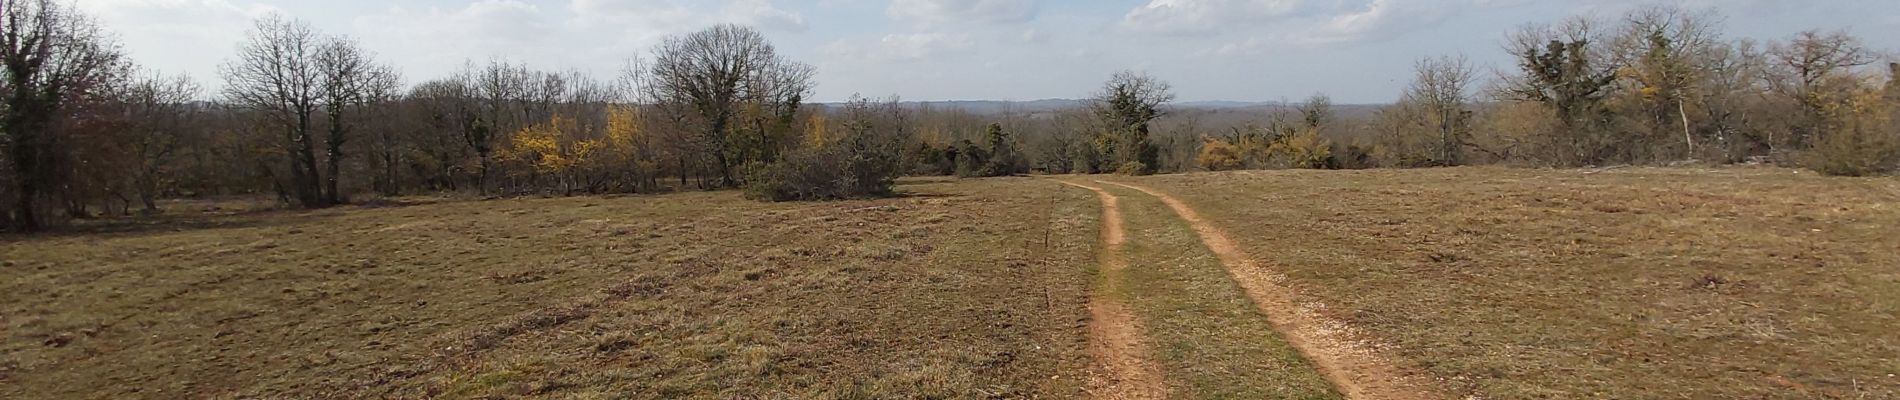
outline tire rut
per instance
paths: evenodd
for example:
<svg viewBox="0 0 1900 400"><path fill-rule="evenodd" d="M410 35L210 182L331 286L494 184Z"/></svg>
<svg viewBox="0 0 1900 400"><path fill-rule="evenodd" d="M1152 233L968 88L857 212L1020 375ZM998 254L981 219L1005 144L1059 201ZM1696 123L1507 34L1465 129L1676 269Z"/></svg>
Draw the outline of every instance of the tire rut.
<svg viewBox="0 0 1900 400"><path fill-rule="evenodd" d="M1102 248L1099 255L1099 269L1102 276L1102 287L1089 299L1088 306L1091 317L1089 325L1089 352L1100 369L1090 374L1086 390L1092 399L1166 399L1166 388L1159 367L1146 357L1145 338L1134 316L1125 305L1110 295L1119 291L1120 277L1127 264L1121 253L1125 238L1124 225L1117 197L1102 188L1068 182L1060 183L1090 190L1097 194L1102 204Z"/></svg>
<svg viewBox="0 0 1900 400"><path fill-rule="evenodd" d="M1126 187L1158 198L1191 226L1206 247L1213 252L1247 295L1264 314L1278 333L1312 363L1327 380L1347 399L1410 400L1448 399L1435 390L1424 373L1398 366L1379 353L1376 345L1358 338L1349 325L1320 313L1321 306L1312 302L1302 302L1283 274L1250 257L1223 231L1201 216L1183 202L1165 193L1141 186L1099 180L1095 182Z"/></svg>

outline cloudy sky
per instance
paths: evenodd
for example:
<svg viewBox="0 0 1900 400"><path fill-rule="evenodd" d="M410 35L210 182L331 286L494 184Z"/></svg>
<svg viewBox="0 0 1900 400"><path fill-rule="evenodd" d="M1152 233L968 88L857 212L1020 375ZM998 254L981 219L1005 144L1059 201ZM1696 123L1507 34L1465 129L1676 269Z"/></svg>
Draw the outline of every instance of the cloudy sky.
<svg viewBox="0 0 1900 400"><path fill-rule="evenodd" d="M1573 15L1616 16L1649 0L595 0L75 0L114 33L143 67L173 73L187 73L211 89L219 86L218 66L231 56L254 18L274 12L309 21L327 33L354 36L414 82L446 75L470 60L507 59L550 70L576 69L606 76L665 37L722 22L758 26L786 55L818 67L818 100L836 101L854 94L897 95L909 100L989 99L1018 100L1083 97L1116 69L1146 70L1173 83L1182 100L1282 100L1323 92L1344 103L1387 102L1397 97L1414 58L1443 54L1464 54L1483 66L1510 66L1499 46L1504 33L1528 22L1551 22ZM1847 29L1881 50L1900 50L1900 0L1683 0L1670 3L1721 11L1729 36L1775 40L1805 29Z"/></svg>

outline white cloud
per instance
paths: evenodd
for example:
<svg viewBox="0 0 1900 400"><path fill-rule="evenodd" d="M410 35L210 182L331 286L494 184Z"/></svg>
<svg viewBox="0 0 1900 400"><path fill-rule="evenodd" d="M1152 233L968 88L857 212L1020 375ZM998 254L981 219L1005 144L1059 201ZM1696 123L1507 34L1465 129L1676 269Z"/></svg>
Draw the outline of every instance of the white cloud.
<svg viewBox="0 0 1900 400"><path fill-rule="evenodd" d="M1295 15L1308 6L1303 0L1152 0L1147 4L1134 9L1123 16L1122 27L1142 32L1168 34L1203 34L1215 32L1221 28L1248 22L1256 22Z"/></svg>
<svg viewBox="0 0 1900 400"><path fill-rule="evenodd" d="M1034 19L1038 11L1036 3L1032 0L894 0L886 11L887 15L895 19L907 22L926 24L990 23L1013 23L1024 22Z"/></svg>
<svg viewBox="0 0 1900 400"><path fill-rule="evenodd" d="M1030 43L1041 44L1049 42L1052 36L1050 33L1034 28L1024 30L1020 35L1021 42Z"/></svg>
<svg viewBox="0 0 1900 400"><path fill-rule="evenodd" d="M354 32L368 46L401 65L444 71L461 64L466 59L480 61L490 58L536 59L560 56L549 52L543 41L550 37L560 36L569 26L537 6L516 0L482 0L458 9L411 10L397 5L381 13L361 16L354 20Z"/></svg>
<svg viewBox="0 0 1900 400"><path fill-rule="evenodd" d="M764 29L794 32L804 32L808 27L803 16L796 12L788 11L774 7L769 0L735 0L723 9L724 18L731 22L757 26Z"/></svg>
<svg viewBox="0 0 1900 400"><path fill-rule="evenodd" d="M1307 45L1322 45L1386 39L1411 31L1425 28L1443 21L1452 13L1446 7L1414 1L1396 0L1373 0L1362 9L1332 16L1324 24L1302 36L1300 41ZM1476 0L1481 3L1486 0Z"/></svg>
<svg viewBox="0 0 1900 400"><path fill-rule="evenodd" d="M718 2L683 2L679 0L571 0L568 8L574 16L570 24L582 29L610 29L677 32L690 30L718 23L732 23L755 26L767 30L793 32L802 32L808 29L805 17L799 13L777 7L772 0L730 0Z"/></svg>
<svg viewBox="0 0 1900 400"><path fill-rule="evenodd" d="M230 59L255 18L273 12L308 20L326 33L355 36L384 62L399 66L411 82L445 76L464 64L500 57L548 70L580 69L603 76L617 72L625 58L646 53L660 38L727 22L758 26L786 55L819 66L821 98L833 101L853 92L898 93L917 98L1033 98L1084 94L1108 72L1154 62L1155 71L1180 85L1184 98L1252 98L1323 91L1356 101L1387 100L1400 84L1367 77L1403 80L1410 64L1385 62L1392 58L1464 52L1477 62L1509 67L1508 55L1497 54L1496 44L1503 33L1525 22L1554 22L1571 15L1613 17L1635 6L1662 2L1692 8L1715 6L1728 18L1727 30L1732 38L1779 39L1801 29L1852 29L1876 49L1900 48L1895 36L1878 34L1900 25L1900 2L1889 0L1839 0L1812 2L1777 0L1172 0L1043 2L1032 0L277 0L57 0L78 5L122 41L131 58L146 68L190 74L214 94L223 83L216 66ZM1302 63L1266 62L1287 57L1313 61ZM945 79L918 79L933 74Z"/></svg>
<svg viewBox="0 0 1900 400"><path fill-rule="evenodd" d="M1239 37L1195 54L1202 56L1258 55L1275 48L1332 46L1385 40L1430 27L1467 8L1508 7L1521 0L1158 0L1153 0L1148 4L1130 11L1124 18L1122 26L1136 32L1166 35L1194 35Z"/></svg>
<svg viewBox="0 0 1900 400"><path fill-rule="evenodd" d="M808 30L804 16L775 6L771 0L731 0L715 4L682 2L674 0L573 0L552 7L524 0L477 0L455 8L410 9L394 5L383 12L355 17L352 32L391 62L423 79L445 75L461 67L466 61L483 62L494 58L528 63L531 67L545 69L575 68L596 73L613 73L626 59L643 53L665 36L689 32L719 23L734 23L755 26L767 31L800 32Z"/></svg>
<svg viewBox="0 0 1900 400"><path fill-rule="evenodd" d="M854 43L847 41L836 41L825 47L825 53L831 56L856 61L924 61L954 55L965 54L974 50L975 41L969 34L932 32L930 33L899 33L889 34L872 43Z"/></svg>
<svg viewBox="0 0 1900 400"><path fill-rule="evenodd" d="M894 34L886 35L881 41L881 48L890 56L897 58L918 60L925 59L944 54L959 53L973 48L973 40L966 34L923 33L913 34Z"/></svg>
<svg viewBox="0 0 1900 400"><path fill-rule="evenodd" d="M281 12L278 8L259 4L239 4L224 0L91 0L74 3L81 11L93 17L124 45L132 59L147 68L174 73L189 73L196 81L208 83L220 80L215 71L218 65L231 54L258 17Z"/></svg>

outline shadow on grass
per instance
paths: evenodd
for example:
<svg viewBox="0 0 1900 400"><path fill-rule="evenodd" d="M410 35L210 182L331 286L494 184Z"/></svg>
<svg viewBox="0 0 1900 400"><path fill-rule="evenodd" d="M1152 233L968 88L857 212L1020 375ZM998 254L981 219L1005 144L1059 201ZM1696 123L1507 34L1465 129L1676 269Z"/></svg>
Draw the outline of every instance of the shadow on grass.
<svg viewBox="0 0 1900 400"><path fill-rule="evenodd" d="M967 195L949 193L933 192L924 192L900 191L888 197L891 198L953 198L964 197Z"/></svg>
<svg viewBox="0 0 1900 400"><path fill-rule="evenodd" d="M49 227L40 232L28 233L0 231L0 242L92 236L111 238L135 237L150 234L186 232L199 230L255 228L299 224L334 217L341 211L399 208L440 203L440 199L411 200L407 199L373 199L340 206L318 209L301 209L278 207L239 209L233 210L217 207L174 207L161 214L95 218L69 221L65 225Z"/></svg>
<svg viewBox="0 0 1900 400"><path fill-rule="evenodd" d="M899 179L895 182L895 186L924 186L946 184L957 182L959 178L948 176L927 176L923 177L907 177Z"/></svg>

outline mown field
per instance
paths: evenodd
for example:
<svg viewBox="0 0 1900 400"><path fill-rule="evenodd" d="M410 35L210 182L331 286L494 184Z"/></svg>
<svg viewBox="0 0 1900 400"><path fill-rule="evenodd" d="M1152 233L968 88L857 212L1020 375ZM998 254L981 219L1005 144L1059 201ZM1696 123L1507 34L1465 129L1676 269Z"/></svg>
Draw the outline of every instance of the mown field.
<svg viewBox="0 0 1900 400"><path fill-rule="evenodd" d="M1233 232L1250 253L1274 264L1338 317L1380 339L1460 392L1501 399L1572 398L1900 398L1900 213L1900 180L1893 178L1828 178L1805 171L1772 168L1563 170L1456 168L1400 171L1252 171L1120 179L1172 193Z"/></svg>
<svg viewBox="0 0 1900 400"><path fill-rule="evenodd" d="M958 182L917 181L902 185L911 197L870 201L768 204L748 201L731 192L620 197L467 201L300 212L278 211L192 217L100 233L7 238L0 246L0 311L5 329L0 348L0 398L495 398L500 397L677 398L1075 397L1087 370L1084 300L1094 259L1095 198L1039 180L1019 178Z"/></svg>
<svg viewBox="0 0 1900 400"><path fill-rule="evenodd" d="M1151 195L1096 180L1136 184L1171 194L1223 229L1253 258L1287 276L1286 284L1406 368L1427 372L1445 394L1493 399L1592 398L1900 398L1900 179L1832 178L1773 168L1562 170L1453 168L1425 170L1227 172L1130 178L1115 176L905 180L900 198L819 203L759 203L730 192L632 196L489 200L406 199L315 211L251 211L239 204L179 202L164 217L91 223L49 235L0 237L0 398L1116 398L1091 385L1104 374L1091 353L1091 297L1123 305L1169 398L1340 398L1274 330L1187 224ZM1118 198L1126 230L1115 273L1100 272L1103 208L1095 193L1057 180L1097 185Z"/></svg>

